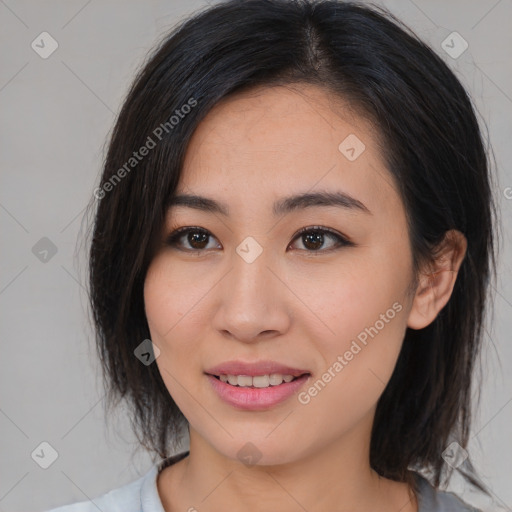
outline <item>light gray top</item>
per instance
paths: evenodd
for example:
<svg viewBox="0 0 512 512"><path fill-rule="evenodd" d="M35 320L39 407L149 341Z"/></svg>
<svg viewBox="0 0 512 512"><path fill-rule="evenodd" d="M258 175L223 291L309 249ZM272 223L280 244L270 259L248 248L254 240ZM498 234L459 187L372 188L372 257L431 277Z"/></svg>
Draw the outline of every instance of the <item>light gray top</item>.
<svg viewBox="0 0 512 512"><path fill-rule="evenodd" d="M58 507L44 512L165 512L157 488L157 476L160 471L187 456L190 452L186 451L163 460L155 465L142 477L123 486L110 491L91 501L84 501ZM438 491L423 477L417 473L415 473L419 485L418 500L419 512L483 512L466 503L453 493L444 491Z"/></svg>

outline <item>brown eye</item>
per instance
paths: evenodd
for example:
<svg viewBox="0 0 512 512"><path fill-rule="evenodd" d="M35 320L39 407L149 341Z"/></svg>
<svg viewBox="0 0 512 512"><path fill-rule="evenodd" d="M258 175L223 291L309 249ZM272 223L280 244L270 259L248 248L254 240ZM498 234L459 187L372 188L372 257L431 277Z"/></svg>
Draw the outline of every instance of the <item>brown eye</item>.
<svg viewBox="0 0 512 512"><path fill-rule="evenodd" d="M186 234L188 243L195 249L204 249L207 244L208 238L208 234L201 232L189 232Z"/></svg>
<svg viewBox="0 0 512 512"><path fill-rule="evenodd" d="M179 248L180 250L191 251L201 251L208 248L208 242L212 235L207 231L201 228L193 227L184 227L186 228L181 228L173 232L168 238L166 244L170 246ZM188 247L183 248L184 243L188 244Z"/></svg>
<svg viewBox="0 0 512 512"><path fill-rule="evenodd" d="M306 248L315 250L319 249L323 246L324 242L324 234L320 232L316 231L317 232L307 232L302 234L302 239Z"/></svg>
<svg viewBox="0 0 512 512"><path fill-rule="evenodd" d="M301 239L305 249L298 249L301 250L305 250L308 252L324 252L332 250L342 246L352 246L354 244L341 235L329 229L318 226L312 227L304 228L295 236L294 240ZM324 246L326 239L334 240L334 244L327 248Z"/></svg>
<svg viewBox="0 0 512 512"><path fill-rule="evenodd" d="M319 253L328 252L344 246L354 246L354 244L340 234L332 230L318 226L304 228L295 236L293 240L301 239L304 247L298 250L312 253L317 252ZM211 249L219 248L219 244L208 247L210 240L214 239L213 235L208 231L202 228L196 227L183 227L172 232L167 239L166 244L179 250L198 253ZM328 240L332 241L330 246L325 247Z"/></svg>

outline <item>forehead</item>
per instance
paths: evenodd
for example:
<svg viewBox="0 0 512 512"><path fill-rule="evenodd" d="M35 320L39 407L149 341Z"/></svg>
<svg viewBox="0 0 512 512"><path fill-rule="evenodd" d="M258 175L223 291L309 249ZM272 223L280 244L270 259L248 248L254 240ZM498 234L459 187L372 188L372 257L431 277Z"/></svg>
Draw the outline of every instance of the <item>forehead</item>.
<svg viewBox="0 0 512 512"><path fill-rule="evenodd" d="M381 156L378 133L370 122L359 116L338 98L318 87L303 84L291 86L261 87L225 98L214 107L201 122L192 137L188 146L177 192L192 192L196 194L221 197L230 192L246 197L268 197L270 202L281 196L318 189L343 190L378 211L379 199L386 199L380 207L389 207L399 198Z"/></svg>

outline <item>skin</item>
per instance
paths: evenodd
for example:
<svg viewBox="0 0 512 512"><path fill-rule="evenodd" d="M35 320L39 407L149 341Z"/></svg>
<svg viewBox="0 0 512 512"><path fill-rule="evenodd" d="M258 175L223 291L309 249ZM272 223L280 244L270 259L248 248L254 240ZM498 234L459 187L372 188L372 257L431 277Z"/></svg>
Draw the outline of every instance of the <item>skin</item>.
<svg viewBox="0 0 512 512"><path fill-rule="evenodd" d="M377 135L372 126L322 89L306 84L284 87L260 88L222 100L203 120L191 139L177 191L206 196L228 204L230 217L180 206L169 209L160 249L148 269L144 290L146 313L153 343L161 350L156 362L166 386L190 424L190 456L161 472L156 485L166 512L196 510L203 512L225 509L259 511L418 511L417 500L407 485L380 477L369 465L370 436L376 405L394 369L407 327L419 329L431 323L450 297L467 245L462 234L452 231L436 263L420 274L417 288L413 288L412 258L404 208L380 154ZM242 411L224 403L212 389L204 371L214 365L234 358L249 361L270 359L308 370L313 374L303 391L324 374L365 328L372 325L397 302L403 307L308 404L300 404L296 395L265 411ZM272 202L293 193L321 191L344 191L363 203L372 214L335 207L313 207L273 217ZM186 234L180 238L182 250L164 243L173 229L184 226L199 226L211 234L204 244L192 246ZM331 228L356 245L336 247L336 240L324 233L324 243L313 244L304 236L295 237L299 229L312 226ZM234 251L248 235L256 239L264 251L250 265ZM367 147L354 161L349 161L337 147L350 134L355 134ZM249 441L262 453L255 466L246 466L236 454Z"/></svg>

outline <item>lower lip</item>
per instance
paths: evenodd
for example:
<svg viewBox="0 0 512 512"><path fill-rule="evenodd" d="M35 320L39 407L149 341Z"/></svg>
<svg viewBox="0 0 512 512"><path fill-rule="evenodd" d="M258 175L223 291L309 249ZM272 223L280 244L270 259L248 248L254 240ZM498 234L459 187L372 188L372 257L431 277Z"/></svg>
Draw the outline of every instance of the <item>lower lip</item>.
<svg viewBox="0 0 512 512"><path fill-rule="evenodd" d="M223 382L212 375L206 374L213 388L218 393L219 397L229 404L237 408L245 410L266 410L284 401L299 390L306 382L311 375L306 374L288 383L284 382L280 385L263 388L244 387L234 386Z"/></svg>

